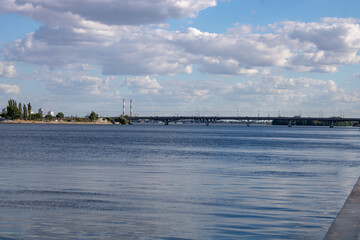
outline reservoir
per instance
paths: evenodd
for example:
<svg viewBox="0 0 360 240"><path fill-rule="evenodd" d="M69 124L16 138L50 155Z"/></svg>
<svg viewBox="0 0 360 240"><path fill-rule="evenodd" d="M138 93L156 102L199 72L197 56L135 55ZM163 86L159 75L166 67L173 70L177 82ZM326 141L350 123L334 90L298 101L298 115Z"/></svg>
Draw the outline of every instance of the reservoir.
<svg viewBox="0 0 360 240"><path fill-rule="evenodd" d="M360 174L360 132L358 128L344 127L306 127L226 125L214 124L207 127L203 125L159 125L141 124L128 126L110 125L4 124L0 124L0 239L161 239L165 240L206 239L322 239L342 206Z"/></svg>

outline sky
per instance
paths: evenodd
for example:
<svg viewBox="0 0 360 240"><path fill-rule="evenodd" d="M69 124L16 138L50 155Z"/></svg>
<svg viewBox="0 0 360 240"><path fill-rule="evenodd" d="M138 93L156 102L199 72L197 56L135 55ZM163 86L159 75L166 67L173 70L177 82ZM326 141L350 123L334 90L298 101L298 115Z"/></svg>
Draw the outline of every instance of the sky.
<svg viewBox="0 0 360 240"><path fill-rule="evenodd" d="M360 117L360 85L360 0L301 0L105 0L0 0L0 108L5 108L9 99L24 103L31 102L33 109L43 108L47 111L62 112L68 116L86 116L93 110L103 116L119 116L122 112L122 99L126 101L126 113L129 114L129 100L133 99L133 113L138 115L267 116L331 116Z"/></svg>

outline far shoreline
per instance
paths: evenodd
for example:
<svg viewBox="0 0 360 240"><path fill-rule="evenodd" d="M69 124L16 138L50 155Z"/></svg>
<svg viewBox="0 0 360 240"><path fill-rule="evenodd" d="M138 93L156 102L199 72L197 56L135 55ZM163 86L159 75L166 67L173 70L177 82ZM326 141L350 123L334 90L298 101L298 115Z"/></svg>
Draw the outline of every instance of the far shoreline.
<svg viewBox="0 0 360 240"><path fill-rule="evenodd" d="M109 122L104 122L106 121L98 122L81 122L63 121L45 121L27 120L13 120L11 121L0 121L0 124L71 124L80 125L78 124L87 125L112 125L115 123Z"/></svg>

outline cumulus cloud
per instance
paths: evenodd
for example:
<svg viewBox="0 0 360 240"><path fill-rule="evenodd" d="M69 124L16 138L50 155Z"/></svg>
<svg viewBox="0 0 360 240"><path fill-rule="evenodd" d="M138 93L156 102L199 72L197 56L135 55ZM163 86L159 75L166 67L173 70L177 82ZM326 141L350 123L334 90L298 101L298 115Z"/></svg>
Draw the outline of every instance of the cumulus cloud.
<svg viewBox="0 0 360 240"><path fill-rule="evenodd" d="M7 45L5 51L6 58L24 62L55 67L62 67L67 64L93 64L102 66L104 75L134 75L192 73L192 68L188 58L181 48L169 42L167 37L170 33L159 29L155 29L151 23L162 22L171 18L195 17L200 10L217 5L215 0L176 0L130 1L126 0L120 1L115 0L101 1L60 1L36 0L31 1L15 0L5 0L0 3L0 13L17 13L45 23L42 27L33 33L27 34L25 38Z"/></svg>
<svg viewBox="0 0 360 240"><path fill-rule="evenodd" d="M12 78L10 77L15 77L16 75L16 71L15 64L7 62L1 62L0 60L0 76L7 77Z"/></svg>
<svg viewBox="0 0 360 240"><path fill-rule="evenodd" d="M270 75L283 70L305 72L334 73L340 70L342 66L360 64L360 20L349 18L325 18L316 22L284 21L261 27L237 24L223 33L204 32L193 27L180 31L173 31L162 27L168 19L195 17L201 10L216 6L216 0L154 0L150 1L108 0L104 1L92 0L65 0L61 1L49 0L2 0L0 4L0 13L16 13L39 21L44 24L34 32L3 46L4 62L0 62L0 77L13 77L17 75L14 63L18 61L47 67L26 77L41 81L51 93L64 94L103 96L110 93L117 79L116 77L99 77L98 73L91 75L101 67L103 75L123 75L127 77L118 86L126 88L129 92L143 96L153 97L162 101L206 102L213 99L244 103L250 106L254 102L272 105L288 104L293 106L304 104L310 106L313 101L326 106L330 100L334 104L349 103L353 104L359 101L359 94L341 88L336 82L305 78L288 78ZM244 75L252 81L238 81L233 78L228 82L221 78L214 80L183 81L173 76L177 74L191 74L197 70L203 73L221 75ZM19 86L2 84L0 90L4 93L19 93ZM167 75L170 80L156 80L157 75Z"/></svg>
<svg viewBox="0 0 360 240"><path fill-rule="evenodd" d="M45 68L38 70L31 74L27 75L22 78L25 80L32 80L34 79L43 83L50 92L59 95L106 95L111 81L113 77L102 77L92 76L87 73L86 70L82 70L82 68L88 69L90 66L79 66L69 65L59 70L52 70Z"/></svg>
<svg viewBox="0 0 360 240"><path fill-rule="evenodd" d="M350 20L338 19L326 19L320 22L305 23L301 22L283 22L270 25L266 32L262 33L253 30L252 26L237 26L221 34L203 32L194 28L189 28L183 31L171 31L150 26L115 26L88 20L79 21L74 24L55 26L45 25L33 33L27 34L25 38L6 45L4 53L8 61L20 61L54 67L70 64L90 64L102 66L103 73L107 75L140 75L192 73L195 65L201 72L212 74L241 75L256 75L274 67L295 71L304 72L312 71L316 72L331 73L337 72L340 66L360 63L360 25Z"/></svg>
<svg viewBox="0 0 360 240"><path fill-rule="evenodd" d="M349 111L359 103L360 97L358 91L346 90L339 86L335 81L329 80L322 80L310 78L288 78L281 76L263 76L247 81L240 80L234 81L227 81L223 79L194 81L191 82L175 78L164 80L160 82L153 78L147 77L139 77L124 80L125 86L136 96L137 102L155 102L159 106L170 105L172 109L185 109L191 114L198 110L203 114L207 115L222 114L228 114L232 115L236 114L235 106L241 108L241 114L245 114L256 115L258 108L272 112L271 114L278 114L279 109L283 110L281 114L288 114L290 117L293 114L298 114L298 110L301 109L318 114L319 109L330 114L334 114L335 106L347 106ZM149 111L146 108L141 111ZM180 114L186 114L186 111Z"/></svg>
<svg viewBox="0 0 360 240"><path fill-rule="evenodd" d="M201 62L201 70L205 72L239 75L240 74L252 74L257 73L256 67L275 66L284 66L287 58L291 57L291 52L288 47L280 42L275 43L277 36L271 34L267 35L252 34L251 26L241 26L235 29L231 29L227 32L223 34L214 34L203 32L193 28L190 28L183 32L176 34L175 38L175 42L185 49L187 53L191 54Z"/></svg>
<svg viewBox="0 0 360 240"><path fill-rule="evenodd" d="M148 76L146 76L144 77L126 78L123 82L123 84L137 93L144 94L158 94L162 87L158 82L157 80L153 78L153 79Z"/></svg>
<svg viewBox="0 0 360 240"><path fill-rule="evenodd" d="M98 95L102 94L102 90L107 89L108 89L109 79L110 78L104 78L84 75L78 76L72 76L67 78L63 78L63 73L61 77L53 77L51 86L55 89L59 89L59 87L69 89L71 89L71 91L85 92L92 95Z"/></svg>
<svg viewBox="0 0 360 240"><path fill-rule="evenodd" d="M268 67L280 67L297 71L311 71L331 73L336 72L340 66L352 64L358 64L360 60L359 52L360 48L360 29L359 24L352 19L346 21L345 19L325 19L320 22L305 23L303 22L282 22L271 25L264 34L256 32L249 26L238 26L222 34L213 34L204 32L191 28L176 35L177 41L188 53L195 54L201 63L200 70L210 73L230 74L237 75L245 74L250 75L259 72L259 68Z"/></svg>
<svg viewBox="0 0 360 240"><path fill-rule="evenodd" d="M136 95L138 99L144 97L144 99L149 99L150 96L152 100L157 100L165 104L170 102L175 103L183 103L188 102L192 103L196 101L202 101L212 97L215 99L219 97L219 90L221 90L223 84L216 82L204 80L200 81L191 82L180 80L176 78L163 80L160 82L155 78L148 76L138 76L131 78L127 78L123 80L121 85L125 87L131 91L133 95Z"/></svg>
<svg viewBox="0 0 360 240"><path fill-rule="evenodd" d="M127 25L144 24L165 22L168 19L174 19L191 17L195 17L199 11L207 8L216 6L216 0L154 0L150 1L146 0L138 0L134 1L126 0L109 0L105 1L91 0L64 0L60 1L54 0L4 0L0 2L0 13L19 13L45 23L52 26L59 25L64 25L70 21L79 20L88 20L103 23L109 25Z"/></svg>
<svg viewBox="0 0 360 240"><path fill-rule="evenodd" d="M360 45L360 39L359 35L360 31L359 27L357 24L340 21L336 20L339 22L330 22L328 21L320 23L284 23L284 25L290 24L292 29L289 32L289 36L290 38L299 40L301 42L309 43L314 46L317 50L326 51L333 51L337 52L342 51L347 51L355 49L359 49Z"/></svg>
<svg viewBox="0 0 360 240"><path fill-rule="evenodd" d="M4 84L0 84L0 93L3 94L17 94L21 91L20 90L19 86L15 85Z"/></svg>
<svg viewBox="0 0 360 240"><path fill-rule="evenodd" d="M340 19L336 18L332 19L328 18L318 23L286 22L276 24L281 27L278 31L292 40L294 40L298 43L295 50L297 50L296 54L289 60L289 66L302 66L309 67L314 70L332 73L336 71L336 67L339 66L351 64L356 64L360 62L360 57L358 53L360 49L360 28L358 23L353 19Z"/></svg>
<svg viewBox="0 0 360 240"><path fill-rule="evenodd" d="M147 24L163 22L171 18L194 17L201 10L216 6L216 0L182 0L124 1L110 0L105 1L89 0L70 1L40 0L5 0L0 3L0 12L21 14L45 23L34 33L29 33L24 39L16 41L6 47L5 54L7 59L51 66L62 66L69 63L88 63L102 66L104 74L110 75L167 74L192 73L192 65L198 65L200 71L212 74L245 75L259 74L266 67L281 67L297 71L335 72L343 65L359 63L360 35L359 21L355 19L326 18L319 22L310 23L289 21L271 24L264 32L259 32L250 25L239 25L221 34L207 33L191 27L184 31L167 31Z"/></svg>
<svg viewBox="0 0 360 240"><path fill-rule="evenodd" d="M236 99L247 102L251 102L253 101L260 102L264 105L273 104L279 106L291 107L298 106L305 106L312 109L315 102L317 106L328 108L329 103L334 104L348 103L355 104L360 100L360 95L354 91L345 91L343 88L339 87L337 83L332 80L322 80L307 78L287 78L280 76L267 76L258 81L240 82L231 86L231 91L226 92L226 97L230 99Z"/></svg>
<svg viewBox="0 0 360 240"><path fill-rule="evenodd" d="M81 32L76 32L67 28L56 28L43 27L36 32L28 34L24 39L16 41L8 45L4 52L7 59L11 59L35 64L53 66L57 67L69 64L91 64L103 66L103 73L107 75L134 75L191 73L192 69L188 54L184 53L182 49L171 43L167 39L167 32L161 29L154 31L150 28L136 27L109 27L107 31L100 32L95 34L97 26L92 26ZM114 34L113 38L106 36Z"/></svg>

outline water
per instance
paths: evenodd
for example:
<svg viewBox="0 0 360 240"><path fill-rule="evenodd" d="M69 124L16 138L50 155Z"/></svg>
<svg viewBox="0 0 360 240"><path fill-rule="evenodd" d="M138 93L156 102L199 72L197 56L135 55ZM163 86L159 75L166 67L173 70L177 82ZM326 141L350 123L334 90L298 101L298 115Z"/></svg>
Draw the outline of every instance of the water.
<svg viewBox="0 0 360 240"><path fill-rule="evenodd" d="M136 125L130 126L104 125L15 125L0 124L0 239L226 239L322 239L354 185L360 172L360 131L356 128L348 128L263 126L213 125L206 127L202 125Z"/></svg>

